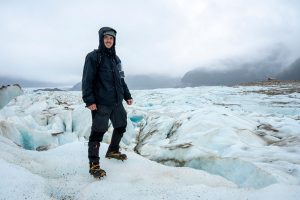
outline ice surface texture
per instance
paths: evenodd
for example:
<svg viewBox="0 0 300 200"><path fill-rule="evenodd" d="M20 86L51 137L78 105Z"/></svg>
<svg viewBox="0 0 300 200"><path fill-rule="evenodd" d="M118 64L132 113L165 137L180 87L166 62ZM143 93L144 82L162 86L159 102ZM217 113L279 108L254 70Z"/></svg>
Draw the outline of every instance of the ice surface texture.
<svg viewBox="0 0 300 200"><path fill-rule="evenodd" d="M0 109L1 109L6 105L14 98L22 94L23 94L23 92L20 86L16 84L17 85L0 86Z"/></svg>
<svg viewBox="0 0 300 200"><path fill-rule="evenodd" d="M136 103L132 106L127 106L128 116L128 126L121 143L122 147L135 152L151 160L172 166L184 166L206 171L223 177L240 187L263 188L276 183L294 185L299 185L300 175L300 132L299 114L300 110L300 97L299 93L272 95L260 92L264 90L282 89L271 87L207 87L176 89L165 89L132 91ZM45 150L74 141L87 139L90 132L91 120L90 111L84 107L80 92L36 92L26 91L24 95L18 97L0 111L0 135L4 136L23 148L31 150ZM109 143L112 130L111 125L102 142Z"/></svg>

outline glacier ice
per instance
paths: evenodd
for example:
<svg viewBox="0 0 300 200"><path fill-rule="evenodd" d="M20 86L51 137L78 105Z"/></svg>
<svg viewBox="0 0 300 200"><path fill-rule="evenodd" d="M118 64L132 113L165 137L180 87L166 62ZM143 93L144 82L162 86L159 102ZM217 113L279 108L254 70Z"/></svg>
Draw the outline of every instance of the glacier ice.
<svg viewBox="0 0 300 200"><path fill-rule="evenodd" d="M261 188L276 183L294 184L299 185L300 173L300 147L300 136L299 109L300 99L299 93L273 96L251 92L262 89L258 87L200 87L198 88L142 90L132 92L136 102L133 106L126 106L128 113L128 126L121 143L122 148L130 149L151 160L174 166L184 166L207 171L224 177L241 187ZM70 142L86 140L89 136L91 123L91 115L82 102L80 92L50 92L42 91L38 93L26 90L24 94L0 110L0 135L10 139L16 144L30 150L47 150ZM111 123L108 131L102 141L109 144L112 131Z"/></svg>
<svg viewBox="0 0 300 200"><path fill-rule="evenodd" d="M0 87L0 109L1 109L11 101L11 100L20 95L23 94L23 91L21 87L17 84L13 85L4 86Z"/></svg>

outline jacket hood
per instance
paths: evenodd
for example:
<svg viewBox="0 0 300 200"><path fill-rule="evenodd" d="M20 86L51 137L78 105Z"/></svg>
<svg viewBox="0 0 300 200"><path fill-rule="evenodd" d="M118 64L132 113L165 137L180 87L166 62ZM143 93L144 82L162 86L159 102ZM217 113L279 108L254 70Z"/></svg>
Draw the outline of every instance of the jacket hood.
<svg viewBox="0 0 300 200"><path fill-rule="evenodd" d="M115 51L116 37L114 37L114 42L113 46L109 49L108 49L105 47L103 38L105 33L107 32L111 32L111 31L115 33L116 36L117 32L115 29L108 27L103 27L98 31L99 37L99 44L98 48L100 51L101 52L105 52L109 51L114 54L116 54Z"/></svg>

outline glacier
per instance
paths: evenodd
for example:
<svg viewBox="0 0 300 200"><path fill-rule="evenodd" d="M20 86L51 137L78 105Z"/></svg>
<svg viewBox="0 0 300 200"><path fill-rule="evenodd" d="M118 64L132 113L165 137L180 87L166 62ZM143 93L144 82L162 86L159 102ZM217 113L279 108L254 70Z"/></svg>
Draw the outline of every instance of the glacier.
<svg viewBox="0 0 300 200"><path fill-rule="evenodd" d="M11 100L20 95L23 94L23 91L20 85L16 84L14 85L10 85L4 86L4 85L0 87L0 109L2 108L10 102Z"/></svg>
<svg viewBox="0 0 300 200"><path fill-rule="evenodd" d="M132 106L124 105L128 113L128 126L121 143L122 149L132 157L134 161L130 161L123 170L132 165L132 171L122 175L125 185L125 180L136 186L135 182L141 182L140 190L145 192L144 183L151 189L158 191L159 187L154 186L158 183L173 183L186 185L180 191L186 189L191 194L204 195L195 191L208 191L206 197L211 199L217 190L227 199L239 199L240 195L245 194L248 199L256 199L260 195L266 199L296 199L300 192L300 94L296 92L286 93L286 87L296 86L251 86L219 87L207 87L143 90L137 90L132 92L135 102ZM35 176L34 180L46 185L52 190L55 181L48 183L54 178L62 178L65 173L68 180L72 175L76 179L68 186L61 186L66 190L60 193L75 193L76 198L89 199L95 198L81 191L80 195L71 188L82 188L91 181L88 177L87 168L87 140L89 136L91 123L90 111L86 109L81 99L81 93L73 91L65 92L53 91L49 92L45 91L34 92L29 89L24 89L24 94L17 97L0 110L1 168L12 168L13 171L22 173L24 177ZM108 132L104 137L101 151L104 151L110 141L112 130L111 124ZM74 161L78 163L71 172L60 172L68 169L60 169L60 165L67 166ZM158 169L153 169L156 173L162 169L166 170L156 175L159 180L153 180L150 174L155 173L147 165L155 165ZM140 176L136 177L133 167L143 163L145 169L141 169ZM116 170L117 162L104 160L103 165ZM177 175L186 171L190 173L189 177L184 178ZM165 192L167 200L180 192L171 193ZM49 192L41 188L42 195L48 198ZM275 95L267 92L275 90L284 91ZM47 162L47 170L43 171L42 164ZM197 173L202 174L199 178L204 180L196 180ZM179 170L169 177L172 170ZM33 200L36 194L31 194ZM69 158L63 154L70 154ZM80 184L81 179L84 183Z"/></svg>

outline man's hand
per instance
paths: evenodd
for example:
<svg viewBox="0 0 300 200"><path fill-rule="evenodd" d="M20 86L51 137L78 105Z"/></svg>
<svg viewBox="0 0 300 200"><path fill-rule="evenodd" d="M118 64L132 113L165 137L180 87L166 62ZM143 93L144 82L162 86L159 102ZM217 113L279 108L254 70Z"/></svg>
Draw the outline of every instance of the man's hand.
<svg viewBox="0 0 300 200"><path fill-rule="evenodd" d="M87 107L92 111L97 110L97 108L96 104L93 104Z"/></svg>
<svg viewBox="0 0 300 200"><path fill-rule="evenodd" d="M126 101L128 105L132 105L133 103L133 99L129 99Z"/></svg>

